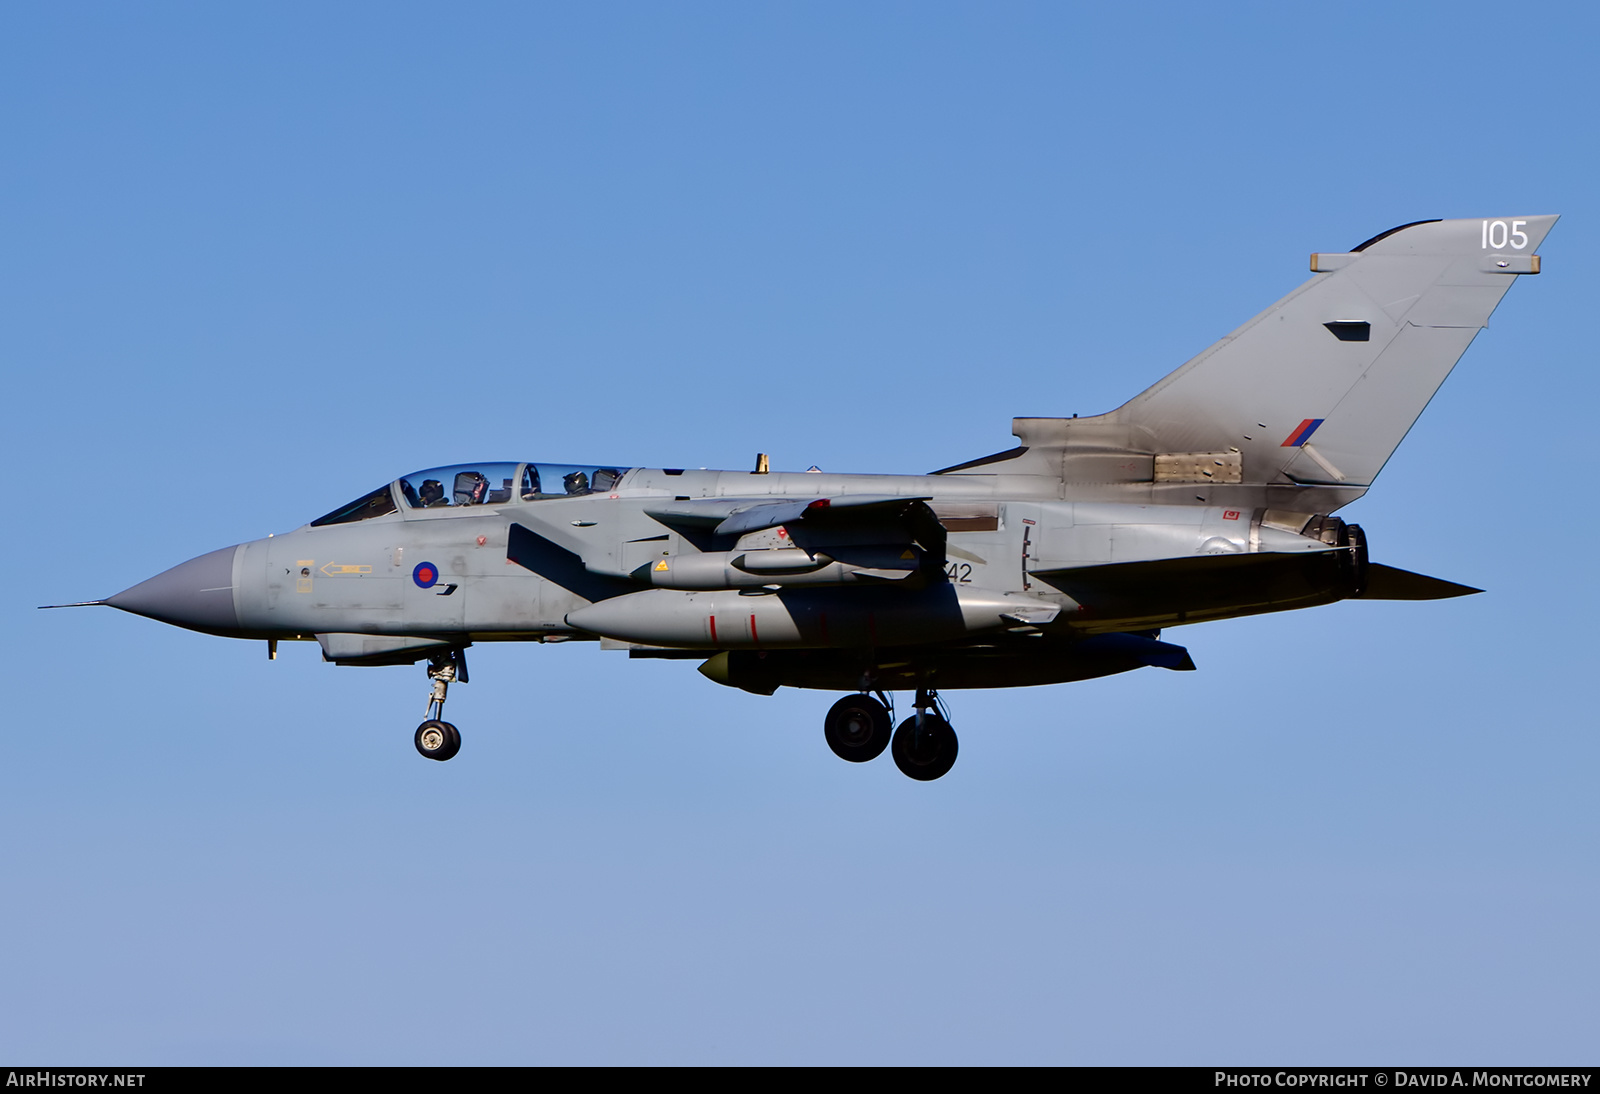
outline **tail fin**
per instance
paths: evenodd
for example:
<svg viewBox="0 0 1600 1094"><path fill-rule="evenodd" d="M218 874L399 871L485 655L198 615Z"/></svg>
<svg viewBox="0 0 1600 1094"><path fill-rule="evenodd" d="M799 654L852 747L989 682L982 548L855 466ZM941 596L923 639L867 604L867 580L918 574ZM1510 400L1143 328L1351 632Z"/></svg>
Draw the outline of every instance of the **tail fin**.
<svg viewBox="0 0 1600 1094"><path fill-rule="evenodd" d="M1157 452L1181 454L1241 453L1241 483L1299 483L1363 487L1370 485L1517 276L1540 270L1536 250L1558 217L1531 217L1423 221L1389 230L1346 253L1311 255L1312 278L1304 285L1118 409L1098 419L1152 441Z"/></svg>

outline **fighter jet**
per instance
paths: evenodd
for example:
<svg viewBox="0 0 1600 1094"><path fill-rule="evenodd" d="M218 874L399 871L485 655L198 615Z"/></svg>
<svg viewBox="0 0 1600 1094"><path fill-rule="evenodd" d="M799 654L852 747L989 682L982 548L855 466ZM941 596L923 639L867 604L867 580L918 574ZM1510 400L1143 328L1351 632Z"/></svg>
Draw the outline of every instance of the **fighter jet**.
<svg viewBox="0 0 1600 1094"><path fill-rule="evenodd" d="M460 750L461 733L442 717L450 683L467 681L465 651L478 642L590 640L634 658L693 659L711 681L767 696L784 686L845 692L824 718L825 741L845 761L869 762L888 748L903 774L927 782L950 772L959 747L941 691L1065 683L1148 667L1193 670L1187 650L1162 638L1165 628L1354 599L1430 600L1480 591L1369 561L1364 530L1331 515L1362 496L1517 277L1540 272L1538 249L1556 216L1416 221L1379 234L1348 251L1311 254L1310 280L1119 408L1093 417L1014 418L1015 447L918 476L771 471L764 455L749 472L510 460L439 467L396 478L292 531L206 553L97 603L212 635L262 641L313 640L336 666L425 664L431 690L414 746L427 759L448 760ZM895 729L893 693L912 692L911 714Z"/></svg>

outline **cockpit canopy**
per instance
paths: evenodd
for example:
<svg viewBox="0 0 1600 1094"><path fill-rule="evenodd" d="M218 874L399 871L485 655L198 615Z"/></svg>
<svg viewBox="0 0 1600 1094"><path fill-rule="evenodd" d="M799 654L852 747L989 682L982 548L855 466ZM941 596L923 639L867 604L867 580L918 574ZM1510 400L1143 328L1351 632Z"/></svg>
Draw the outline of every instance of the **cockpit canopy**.
<svg viewBox="0 0 1600 1094"><path fill-rule="evenodd" d="M491 462L446 466L413 473L363 496L311 522L312 527L356 522L397 512L401 503L408 509L456 508L481 505L512 504L555 498L608 493L617 486L628 468L540 463Z"/></svg>
<svg viewBox="0 0 1600 1094"><path fill-rule="evenodd" d="M411 508L435 508L508 503L513 500L514 485L520 465L515 463L480 463L436 468L414 473L398 480L398 486L405 504Z"/></svg>

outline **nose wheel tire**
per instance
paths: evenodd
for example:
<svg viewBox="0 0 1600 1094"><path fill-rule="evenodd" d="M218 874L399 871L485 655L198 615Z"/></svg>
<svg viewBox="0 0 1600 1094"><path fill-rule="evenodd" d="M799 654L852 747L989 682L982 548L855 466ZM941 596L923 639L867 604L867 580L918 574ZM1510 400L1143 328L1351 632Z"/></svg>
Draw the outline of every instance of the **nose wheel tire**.
<svg viewBox="0 0 1600 1094"><path fill-rule="evenodd" d="M920 728L916 716L906 719L894 734L891 751L894 761L904 775L919 781L932 781L948 773L957 759L958 743L954 730L944 718L931 710L922 714Z"/></svg>
<svg viewBox="0 0 1600 1094"><path fill-rule="evenodd" d="M438 720L429 720L421 724L416 731L414 742L418 752L426 758L441 761L449 760L459 752L461 741L459 732L453 724Z"/></svg>
<svg viewBox="0 0 1600 1094"><path fill-rule="evenodd" d="M892 723L887 708L875 698L862 694L846 696L835 703L826 716L824 726L825 736L829 746L836 755L845 760L858 763L869 761L879 756L890 743L892 732Z"/></svg>

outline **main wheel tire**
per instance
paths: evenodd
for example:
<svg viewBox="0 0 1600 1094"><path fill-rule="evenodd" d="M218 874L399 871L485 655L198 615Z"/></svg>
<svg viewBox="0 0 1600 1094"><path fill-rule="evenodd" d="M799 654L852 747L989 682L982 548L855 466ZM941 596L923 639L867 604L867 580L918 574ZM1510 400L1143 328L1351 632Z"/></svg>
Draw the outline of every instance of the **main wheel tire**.
<svg viewBox="0 0 1600 1094"><path fill-rule="evenodd" d="M856 694L847 696L836 702L826 715L824 729L828 745L837 756L851 762L867 762L879 756L891 742L892 722L885 706L872 696Z"/></svg>
<svg viewBox="0 0 1600 1094"><path fill-rule="evenodd" d="M460 749L460 733L452 723L429 719L420 725L415 733L414 744L420 755L433 760L444 761L453 757Z"/></svg>
<svg viewBox="0 0 1600 1094"><path fill-rule="evenodd" d="M922 724L919 729L915 715L904 721L893 736L892 753L894 761L903 774L920 781L932 781L948 773L956 761L958 750L957 735L946 720L930 710L922 716Z"/></svg>

